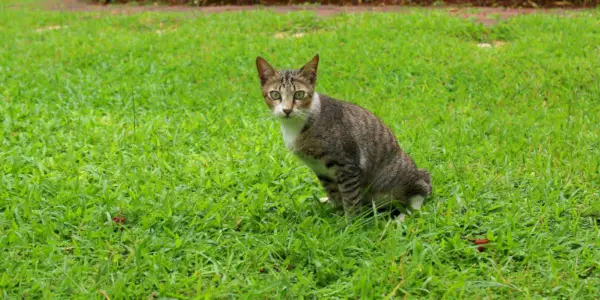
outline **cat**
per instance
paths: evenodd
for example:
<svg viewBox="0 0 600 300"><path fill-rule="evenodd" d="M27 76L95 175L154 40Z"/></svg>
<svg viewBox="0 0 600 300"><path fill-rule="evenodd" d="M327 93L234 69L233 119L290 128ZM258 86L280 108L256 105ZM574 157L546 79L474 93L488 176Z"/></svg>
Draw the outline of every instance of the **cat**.
<svg viewBox="0 0 600 300"><path fill-rule="evenodd" d="M323 202L329 202L348 215L353 215L369 207L380 208L408 208L409 212L420 209L425 199L431 195L432 189L430 175L426 170L417 168L413 160L399 146L395 137L391 131L379 118L369 111L357 105L335 99L315 91L319 58L318 54L300 69L275 70L266 60L259 56L255 59L264 101L281 124L283 139L287 148L308 166L316 175L327 195Z"/></svg>

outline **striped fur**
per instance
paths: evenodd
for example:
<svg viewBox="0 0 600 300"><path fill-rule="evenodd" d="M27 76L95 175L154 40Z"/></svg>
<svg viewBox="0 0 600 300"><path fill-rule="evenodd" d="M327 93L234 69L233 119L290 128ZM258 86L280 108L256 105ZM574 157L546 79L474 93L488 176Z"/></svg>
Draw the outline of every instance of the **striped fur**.
<svg viewBox="0 0 600 300"><path fill-rule="evenodd" d="M330 202L350 213L373 205L381 207L393 206L399 204L417 209L425 198L431 194L431 182L429 174L424 169L418 169L413 161L398 145L396 138L388 127L372 113L362 107L314 92L317 74L318 55L306 65L299 70L275 70L263 58L257 57L257 67L266 104L270 107L274 115L280 119L287 147L314 171L327 194ZM294 99L294 94L300 91L306 96L301 99ZM280 94L272 94L273 90Z"/></svg>

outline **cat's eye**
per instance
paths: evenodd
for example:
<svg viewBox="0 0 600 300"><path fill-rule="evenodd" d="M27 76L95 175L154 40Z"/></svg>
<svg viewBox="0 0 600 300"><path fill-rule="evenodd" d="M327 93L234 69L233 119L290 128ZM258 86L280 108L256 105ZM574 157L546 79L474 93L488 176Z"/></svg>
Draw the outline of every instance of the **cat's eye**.
<svg viewBox="0 0 600 300"><path fill-rule="evenodd" d="M270 93L270 97L274 100L280 100L281 98L281 94L279 92L275 91L271 91Z"/></svg>
<svg viewBox="0 0 600 300"><path fill-rule="evenodd" d="M294 99L296 100L300 100L304 98L305 94L305 92L303 91L296 91L294 94Z"/></svg>

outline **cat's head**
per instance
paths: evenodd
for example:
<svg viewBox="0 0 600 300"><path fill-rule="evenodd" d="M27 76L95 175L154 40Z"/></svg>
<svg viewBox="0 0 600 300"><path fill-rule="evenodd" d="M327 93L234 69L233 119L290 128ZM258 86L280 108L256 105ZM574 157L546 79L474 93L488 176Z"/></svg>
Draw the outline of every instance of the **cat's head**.
<svg viewBox="0 0 600 300"><path fill-rule="evenodd" d="M256 63L262 89L264 100L275 116L279 118L302 118L308 116L313 99L314 90L316 82L319 57L317 54L313 59L301 68L294 70L275 70L266 60L257 56Z"/></svg>

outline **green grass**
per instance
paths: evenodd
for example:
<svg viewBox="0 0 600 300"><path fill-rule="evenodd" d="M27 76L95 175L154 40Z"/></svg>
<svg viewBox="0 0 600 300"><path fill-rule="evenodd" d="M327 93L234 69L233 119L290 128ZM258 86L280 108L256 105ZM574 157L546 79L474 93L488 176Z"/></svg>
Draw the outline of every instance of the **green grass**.
<svg viewBox="0 0 600 300"><path fill-rule="evenodd" d="M597 298L600 292L600 27L598 10L560 16L552 15L522 16L489 28L435 11L417 10L410 14L350 14L321 19L306 11L283 15L263 11L212 15L153 13L118 15L97 12L64 13L4 7L0 12L0 292L2 298L104 299L103 292L113 299L159 297L192 298L379 298L390 295L413 298ZM383 216L361 218L348 223L316 201L323 194L314 175L285 149L278 126L262 101L253 59L260 54L278 67L302 65L318 52L321 57L318 91L356 103L376 112L391 128L418 165L431 171L435 193L421 213L398 226ZM306 33L302 38L273 38L278 32ZM477 42L505 41L497 48L478 48ZM490 239L482 253L469 239ZM122 229L112 219L118 215L126 218ZM57 30L35 31L51 26L63 26Z"/></svg>

